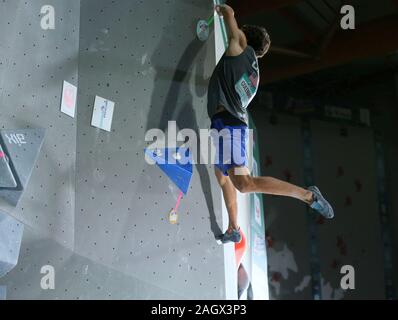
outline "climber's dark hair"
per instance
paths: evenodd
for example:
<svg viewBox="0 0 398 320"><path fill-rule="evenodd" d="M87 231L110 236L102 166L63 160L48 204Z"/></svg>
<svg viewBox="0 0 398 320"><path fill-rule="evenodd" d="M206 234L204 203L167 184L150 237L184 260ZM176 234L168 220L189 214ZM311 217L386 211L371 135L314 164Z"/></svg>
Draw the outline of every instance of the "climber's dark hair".
<svg viewBox="0 0 398 320"><path fill-rule="evenodd" d="M255 51L256 55L260 58L264 56L268 51L270 47L271 43L270 37L267 31L264 27L255 25L243 25L241 29L244 33L246 37L248 45L252 47Z"/></svg>

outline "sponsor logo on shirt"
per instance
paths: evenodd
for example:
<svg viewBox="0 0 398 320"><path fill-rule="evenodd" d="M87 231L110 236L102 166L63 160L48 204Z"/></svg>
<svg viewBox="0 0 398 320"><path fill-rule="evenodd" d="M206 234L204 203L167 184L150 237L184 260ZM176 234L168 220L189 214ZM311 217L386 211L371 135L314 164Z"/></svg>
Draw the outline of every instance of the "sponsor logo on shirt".
<svg viewBox="0 0 398 320"><path fill-rule="evenodd" d="M257 71L253 71L250 75L246 72L235 85L235 89L239 96L241 101L242 106L245 110L253 98L257 91L258 86L259 82L259 79Z"/></svg>

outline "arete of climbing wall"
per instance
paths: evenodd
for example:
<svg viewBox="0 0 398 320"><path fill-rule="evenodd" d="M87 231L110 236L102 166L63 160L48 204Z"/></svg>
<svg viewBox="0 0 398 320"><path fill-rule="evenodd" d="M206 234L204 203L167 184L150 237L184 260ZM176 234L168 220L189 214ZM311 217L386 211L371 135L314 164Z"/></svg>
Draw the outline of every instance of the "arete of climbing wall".
<svg viewBox="0 0 398 320"><path fill-rule="evenodd" d="M0 281L0 285L7 287L7 299L39 298L44 299L100 299L199 298L203 299L226 298L223 246L217 244L213 236L221 231L221 197L213 176L213 169L205 165L194 166L193 178L187 196L183 196L178 224L171 226L166 216L175 203L179 191L158 167L147 164L144 159L145 133L152 128L166 129L168 120L176 120L178 128L209 128L206 110L207 82L215 65L214 39L212 34L207 43L196 40L195 30L197 19L207 19L213 12L213 1L120 1L102 0L68 1L54 0L29 2L10 0L0 2L1 46L0 60L1 80L1 128L47 128L43 147L28 186L17 208L1 201L0 209L21 221L25 226L18 265ZM95 96L100 96L115 102L111 133L90 126ZM59 112L63 80L78 86L78 101L76 119ZM55 30L40 29L41 7L49 4L55 8ZM43 265L54 268L56 282L54 290L43 290L41 283Z"/></svg>

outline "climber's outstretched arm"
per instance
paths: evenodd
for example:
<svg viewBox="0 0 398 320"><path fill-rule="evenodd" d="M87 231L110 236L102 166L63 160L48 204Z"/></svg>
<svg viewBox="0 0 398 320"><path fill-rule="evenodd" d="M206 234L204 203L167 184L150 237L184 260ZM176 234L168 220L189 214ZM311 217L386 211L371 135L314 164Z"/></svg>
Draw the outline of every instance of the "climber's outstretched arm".
<svg viewBox="0 0 398 320"><path fill-rule="evenodd" d="M218 14L223 16L226 25L229 41L229 45L226 51L226 55L231 56L236 56L242 53L244 49L245 49L247 45L246 38L243 32L239 28L235 16L234 10L230 6L226 5L219 5L215 7Z"/></svg>

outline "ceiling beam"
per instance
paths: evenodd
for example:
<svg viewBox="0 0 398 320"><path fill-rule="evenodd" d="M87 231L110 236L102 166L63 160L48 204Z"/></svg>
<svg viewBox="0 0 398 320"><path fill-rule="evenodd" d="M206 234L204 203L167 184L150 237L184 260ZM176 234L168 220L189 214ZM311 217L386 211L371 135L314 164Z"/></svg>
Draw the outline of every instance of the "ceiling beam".
<svg viewBox="0 0 398 320"><path fill-rule="evenodd" d="M241 0L237 1L229 1L228 4L232 6L236 14L240 18L242 18L260 13L276 11L285 7L291 6L303 1L304 0L244 0L244 1Z"/></svg>
<svg viewBox="0 0 398 320"><path fill-rule="evenodd" d="M354 30L341 30L335 34L334 38L322 52L319 60L303 61L299 63L287 63L284 67L273 67L267 64L266 72L261 76L261 85L310 73L323 69L351 62L355 60L381 56L398 50L398 20L398 15L389 15L359 26ZM266 65L266 56L261 63Z"/></svg>
<svg viewBox="0 0 398 320"><path fill-rule="evenodd" d="M333 38L338 31L339 31L340 23L340 17L341 16L337 15L334 20L332 24L329 27L329 29L325 34L321 41L320 46L319 46L317 55L318 57L321 56L324 51L328 48L330 44L333 40Z"/></svg>

